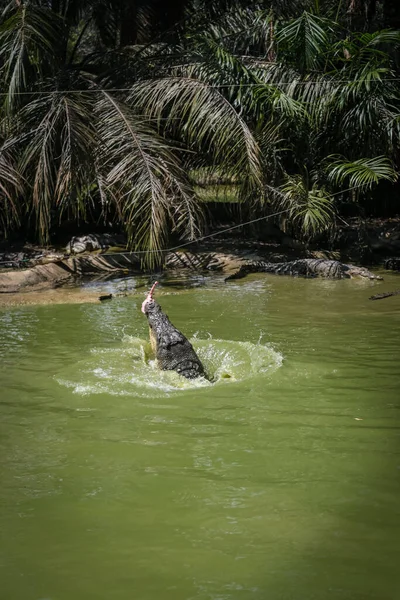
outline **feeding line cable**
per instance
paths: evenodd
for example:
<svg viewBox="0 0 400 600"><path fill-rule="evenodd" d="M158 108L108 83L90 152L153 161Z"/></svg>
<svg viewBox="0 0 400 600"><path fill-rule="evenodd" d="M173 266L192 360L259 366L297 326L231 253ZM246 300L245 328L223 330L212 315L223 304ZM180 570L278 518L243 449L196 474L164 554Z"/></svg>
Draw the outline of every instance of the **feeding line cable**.
<svg viewBox="0 0 400 600"><path fill-rule="evenodd" d="M173 252L182 248L227 232L262 220L280 215L288 211L290 209L286 209L270 215L267 215L227 228L215 233L200 237L180 245L166 249L154 250L144 250L121 252L101 253L96 256L100 257L109 256L123 256L131 254L141 254L139 255L156 253L156 254ZM0 262L0 264L25 262L31 259L24 259L20 261L12 261L14 260ZM72 257L74 255L67 255Z"/></svg>
<svg viewBox="0 0 400 600"><path fill-rule="evenodd" d="M223 234L227 232L259 221L277 216L287 212L290 209L286 209L270 215L266 215L222 230L218 232L197 238L188 242L181 244L177 246L166 249L154 250L133 251L130 253L136 254L167 253L172 252L207 239ZM103 253L98 256L111 256L129 254L129 252L122 252L120 253Z"/></svg>
<svg viewBox="0 0 400 600"><path fill-rule="evenodd" d="M123 256L131 254L143 255L152 254L164 254L178 250L207 239L209 239L228 232L260 221L278 216L288 212L291 208L287 208L275 213L267 215L241 223L211 234L200 237L171 248L156 250L143 250L122 252L102 253L98 254L99 257L110 256ZM357 185L329 195L332 197L363 187L363 185ZM32 259L23 259L19 261L12 260L6 261L1 261L0 264L17 264L23 262L28 262ZM347 226L348 223L339 217Z"/></svg>
<svg viewBox="0 0 400 600"><path fill-rule="evenodd" d="M137 254L165 253L172 252L207 239L209 239L236 229L267 219L275 217L288 212L291 208L287 208L275 213L267 215L245 222L239 224L205 236L200 237L180 245L166 249L154 250L132 251L132 253ZM329 195L332 197L339 195L349 191L363 187L363 185L357 185ZM98 256L111 256L129 254L129 252L123 253L103 253ZM349 224L344 221L344 223Z"/></svg>

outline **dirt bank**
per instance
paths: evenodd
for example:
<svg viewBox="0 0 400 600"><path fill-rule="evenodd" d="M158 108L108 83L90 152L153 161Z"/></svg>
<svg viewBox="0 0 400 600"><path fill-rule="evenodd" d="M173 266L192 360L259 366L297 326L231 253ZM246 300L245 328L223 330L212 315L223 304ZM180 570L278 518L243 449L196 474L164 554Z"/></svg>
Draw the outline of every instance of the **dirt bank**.
<svg viewBox="0 0 400 600"><path fill-rule="evenodd" d="M38 264L27 269L7 270L0 272L0 294L37 291L56 287L70 282L74 279L87 275L97 275L101 273L113 274L135 272L140 273L140 261L136 253L127 253L104 256L100 254L90 254L74 257L49 261L45 264Z"/></svg>
<svg viewBox="0 0 400 600"><path fill-rule="evenodd" d="M269 232L265 237L259 232L249 237L248 231L225 232L223 226L214 238L185 248L181 251L166 253L163 270L191 270L196 272L217 271L229 276L247 259L275 262L289 261L298 258L321 258L356 264L374 264L383 267L384 260L400 254L400 219L364 221L361 228L358 220L354 219L340 227L330 241L320 240L325 249L287 246ZM106 247L103 239L95 235L72 239L69 247L72 252L72 240L80 253L72 256L65 254L65 249L43 248L23 245L3 250L0 262L0 305L73 302L98 302L98 292L83 288L78 284L83 276L122 276L128 274L143 274L140 255L120 248L116 252ZM102 243L101 249L92 250L98 237ZM71 287L75 282L78 287ZM392 263L397 264L395 258ZM393 265L387 267L394 269Z"/></svg>

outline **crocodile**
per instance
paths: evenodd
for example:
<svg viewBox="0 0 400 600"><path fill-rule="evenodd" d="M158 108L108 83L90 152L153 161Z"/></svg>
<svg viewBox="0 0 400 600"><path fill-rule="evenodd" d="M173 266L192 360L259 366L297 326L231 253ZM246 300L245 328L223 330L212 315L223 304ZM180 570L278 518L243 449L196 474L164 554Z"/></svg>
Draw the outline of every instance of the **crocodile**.
<svg viewBox="0 0 400 600"><path fill-rule="evenodd" d="M168 252L165 257L164 266L168 271L187 269L198 272L211 271L221 272L229 279L237 279L253 272L265 272L295 276L313 277L320 276L331 278L366 277L370 279L383 279L364 268L345 264L334 260L305 258L286 262L265 262L258 255L247 256L240 253L230 254L219 252ZM110 274L121 272L142 272L141 256L133 251L113 254L84 254L68 258L56 257L56 259L44 257L38 259L41 263L26 269L8 270L0 271L0 294L43 289L64 285L75 278L85 275ZM398 259L394 258L384 264L386 268L398 269Z"/></svg>
<svg viewBox="0 0 400 600"><path fill-rule="evenodd" d="M337 279L360 277L372 280L382 280L382 277L374 274L364 267L360 267L343 263L335 260L319 259L313 259L307 258L292 261L277 263L271 263L263 261L246 261L237 271L226 278L225 281L242 278L251 273L265 272L280 275L298 276L307 278L322 277Z"/></svg>
<svg viewBox="0 0 400 600"><path fill-rule="evenodd" d="M283 262L270 262L262 260L258 257L246 258L238 254L209 253L171 252L166 256L166 268L186 268L194 270L206 270L221 271L227 275L225 281L242 278L251 273L264 272L297 277L301 276L306 278L323 277L334 279L339 279L360 277L369 279L382 280L380 276L374 274L366 268L344 263L336 260L313 258L304 258Z"/></svg>
<svg viewBox="0 0 400 600"><path fill-rule="evenodd" d="M193 379L201 376L205 377L204 367L189 341L169 320L167 316L162 310L160 305L155 301L153 296L154 290L158 282L155 282L143 303L141 309L148 319L151 346L156 357L158 366L162 370L173 370L187 379Z"/></svg>

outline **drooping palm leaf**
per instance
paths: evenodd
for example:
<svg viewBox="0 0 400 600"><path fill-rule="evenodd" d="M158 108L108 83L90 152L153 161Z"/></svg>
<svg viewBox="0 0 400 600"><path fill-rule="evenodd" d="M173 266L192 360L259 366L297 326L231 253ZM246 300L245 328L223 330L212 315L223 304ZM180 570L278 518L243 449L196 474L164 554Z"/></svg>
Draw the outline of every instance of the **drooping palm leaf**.
<svg viewBox="0 0 400 600"><path fill-rule="evenodd" d="M21 142L24 146L21 162L21 171L32 186L32 207L35 214L39 233L42 240L47 241L52 220L52 210L61 216L64 211L70 209L73 215L85 214L85 207L82 201L82 191L93 181L94 175L93 163L96 144L96 130L93 115L93 96L88 92L75 93L72 89L71 92L50 93L39 96L25 106L21 114L27 130L21 137Z"/></svg>
<svg viewBox="0 0 400 600"><path fill-rule="evenodd" d="M369 159L360 159L353 161L347 161L341 157L337 157L331 161L327 169L329 179L336 184L342 184L346 183L353 188L370 188L381 180L386 180L394 183L398 177L391 161L386 156L380 156ZM328 160L334 158L329 156Z"/></svg>
<svg viewBox="0 0 400 600"><path fill-rule="evenodd" d="M171 231L174 230L192 240L199 232L201 224L201 210L188 180L180 166L176 153L173 148L152 129L143 117L138 117L131 108L105 91L101 91L96 109L99 120L99 133L101 140L99 163L107 188L111 191L129 230L132 245L136 249L150 251L145 260L148 265L153 266L162 259L161 249L165 247Z"/></svg>
<svg viewBox="0 0 400 600"><path fill-rule="evenodd" d="M7 141L3 141L0 147L0 222L4 233L7 234L8 230L18 226L20 222L21 213L18 201L19 196L23 194L24 190L24 182L17 167L16 153L14 146L14 140L10 139Z"/></svg>
<svg viewBox="0 0 400 600"><path fill-rule="evenodd" d="M9 111L21 101L20 94L26 92L34 83L35 77L43 75L48 69L52 69L57 62L57 55L56 51L62 35L62 22L53 12L30 3L20 2L11 6L5 13L0 28L0 44L1 76L6 87L7 92L5 104Z"/></svg>
<svg viewBox="0 0 400 600"><path fill-rule="evenodd" d="M204 152L213 160L215 167L223 163L227 172L235 173L239 180L246 182L248 186L259 187L261 182L260 158L258 145L248 126L218 89L202 81L187 77L171 77L169 78L139 82L132 87L129 99L130 103L135 106L150 118L156 120L161 131L166 131L184 141L191 151Z"/></svg>
<svg viewBox="0 0 400 600"><path fill-rule="evenodd" d="M281 188L284 197L281 201L282 205L287 207L287 215L289 219L302 235L308 238L329 228L332 224L335 212L333 199L329 193L324 187L320 187L315 183L310 185L308 179L296 174L296 176L287 176L286 181Z"/></svg>

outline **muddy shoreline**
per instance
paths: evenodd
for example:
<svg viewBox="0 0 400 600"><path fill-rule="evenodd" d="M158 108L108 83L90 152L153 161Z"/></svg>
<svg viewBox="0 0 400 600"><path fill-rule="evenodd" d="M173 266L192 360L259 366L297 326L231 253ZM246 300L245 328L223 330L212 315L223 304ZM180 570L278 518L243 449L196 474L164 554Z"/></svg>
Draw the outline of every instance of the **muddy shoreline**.
<svg viewBox="0 0 400 600"><path fill-rule="evenodd" d="M158 276L182 268L181 278L187 277L189 272L215 271L228 275L245 260L262 260L275 263L303 258L320 258L367 266L374 270L386 267L398 272L400 262L400 240L400 218L365 222L361 232L357 221L342 229L331 243L321 240L321 247L307 247L287 236L279 240L279 233L269 231L269 235L250 235L244 231L228 234L216 231L214 237L203 242L182 246L182 250L166 254L163 268L150 272L142 268L141 255L127 251L124 246L93 249L90 243L78 254L71 253L71 243L68 255L65 248L35 246L21 243L7 246L3 242L0 254L0 306L33 304L99 302L101 294L98 289L83 286L83 282L89 280L130 277L135 276L142 280L141 288ZM196 260L182 261L180 257L195 254ZM138 290L130 290L129 295L143 294ZM203 270L203 259L208 266Z"/></svg>

